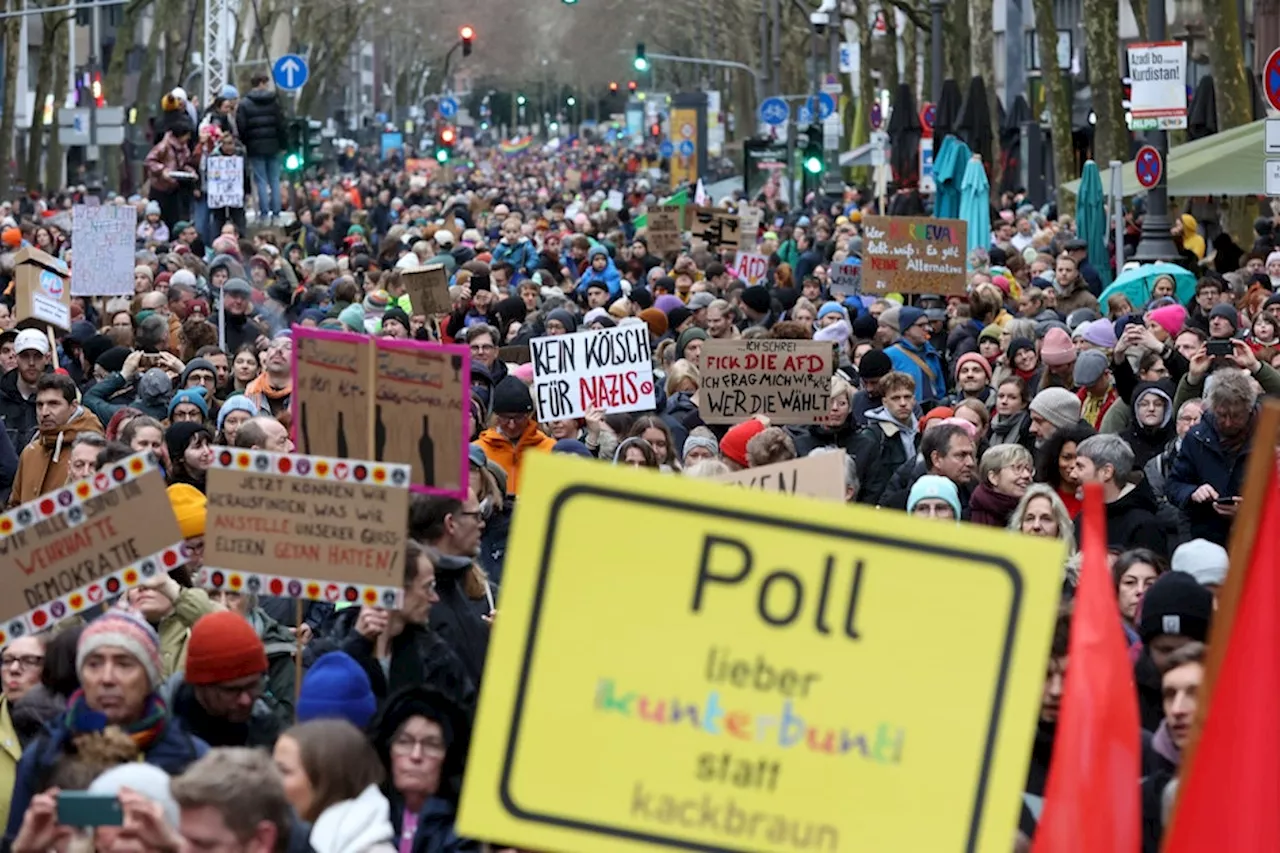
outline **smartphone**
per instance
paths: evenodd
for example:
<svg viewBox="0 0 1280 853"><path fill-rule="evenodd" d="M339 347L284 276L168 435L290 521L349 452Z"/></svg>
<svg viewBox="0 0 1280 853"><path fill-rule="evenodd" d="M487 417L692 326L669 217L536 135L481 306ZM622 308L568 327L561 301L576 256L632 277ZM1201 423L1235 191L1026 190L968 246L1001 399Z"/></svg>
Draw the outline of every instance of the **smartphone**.
<svg viewBox="0 0 1280 853"><path fill-rule="evenodd" d="M1234 350L1231 340L1209 340L1206 344L1206 352L1209 356L1218 357L1223 357L1232 355Z"/></svg>
<svg viewBox="0 0 1280 853"><path fill-rule="evenodd" d="M1240 502L1240 497L1219 497L1214 499L1213 503L1220 505L1230 505Z"/></svg>
<svg viewBox="0 0 1280 853"><path fill-rule="evenodd" d="M84 791L60 791L57 800L57 819L60 825L87 828L103 826L123 826L123 813L121 805L116 795L108 794L95 794Z"/></svg>

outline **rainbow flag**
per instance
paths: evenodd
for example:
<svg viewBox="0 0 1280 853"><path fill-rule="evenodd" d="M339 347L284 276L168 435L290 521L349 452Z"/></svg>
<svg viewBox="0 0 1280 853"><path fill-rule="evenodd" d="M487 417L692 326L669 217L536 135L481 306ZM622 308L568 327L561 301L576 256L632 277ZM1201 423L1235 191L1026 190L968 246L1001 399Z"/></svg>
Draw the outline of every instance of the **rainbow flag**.
<svg viewBox="0 0 1280 853"><path fill-rule="evenodd" d="M522 137L500 142L500 149L502 153L510 155L519 153L527 149L532 145L534 140L532 135L527 135Z"/></svg>

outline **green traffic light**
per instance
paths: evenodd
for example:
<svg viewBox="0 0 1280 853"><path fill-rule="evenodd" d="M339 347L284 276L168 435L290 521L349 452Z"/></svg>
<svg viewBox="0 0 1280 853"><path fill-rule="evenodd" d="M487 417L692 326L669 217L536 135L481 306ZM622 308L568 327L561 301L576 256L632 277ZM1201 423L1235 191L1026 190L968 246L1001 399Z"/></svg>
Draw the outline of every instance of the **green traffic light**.
<svg viewBox="0 0 1280 853"><path fill-rule="evenodd" d="M648 62L646 58L642 57L636 57L634 61L634 69L642 72L648 70Z"/></svg>
<svg viewBox="0 0 1280 853"><path fill-rule="evenodd" d="M823 162L821 158L817 156L808 156L804 162L804 169L811 174L820 174L823 170Z"/></svg>
<svg viewBox="0 0 1280 853"><path fill-rule="evenodd" d="M302 164L302 158L296 153L291 152L287 156L284 163L286 170L295 171L301 168Z"/></svg>
<svg viewBox="0 0 1280 853"><path fill-rule="evenodd" d="M440 163L444 163L448 161L449 157L449 152L445 149L441 148L436 151L436 160Z"/></svg>

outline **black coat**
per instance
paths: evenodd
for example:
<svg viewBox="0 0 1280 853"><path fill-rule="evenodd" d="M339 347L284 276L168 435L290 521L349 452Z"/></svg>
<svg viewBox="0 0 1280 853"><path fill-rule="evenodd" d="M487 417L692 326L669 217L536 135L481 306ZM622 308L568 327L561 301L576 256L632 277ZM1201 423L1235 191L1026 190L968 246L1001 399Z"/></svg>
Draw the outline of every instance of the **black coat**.
<svg viewBox="0 0 1280 853"><path fill-rule="evenodd" d="M34 393L29 400L23 398L17 387L18 373L16 368L5 373L0 379L0 419L14 449L18 454L29 443L37 428L37 423Z"/></svg>
<svg viewBox="0 0 1280 853"><path fill-rule="evenodd" d="M871 422L857 434L852 444L860 486L857 500L861 503L878 505L895 471L908 460L909 456L898 433L888 434L887 429L892 429L891 425L873 418Z"/></svg>
<svg viewBox="0 0 1280 853"><path fill-rule="evenodd" d="M1141 479L1128 491L1106 505L1108 547L1121 551L1137 548L1146 548L1167 557L1171 554L1170 537L1157 518L1159 507L1154 494L1145 479ZM1082 515L1076 518L1077 541L1081 541L1081 523Z"/></svg>
<svg viewBox="0 0 1280 853"><path fill-rule="evenodd" d="M468 596L464 587L465 574L470 570L470 563L464 568L454 568L448 563L455 558L440 556L434 558L437 590L440 601L431 607L430 628L456 653L472 683L480 686L488 645L490 628L481 617L490 612L487 598L473 599ZM492 587L492 595L496 601L497 589Z"/></svg>
<svg viewBox="0 0 1280 853"><path fill-rule="evenodd" d="M288 144L284 114L276 92L268 90L251 90L242 99L237 109L236 124L249 158L264 158L277 156Z"/></svg>

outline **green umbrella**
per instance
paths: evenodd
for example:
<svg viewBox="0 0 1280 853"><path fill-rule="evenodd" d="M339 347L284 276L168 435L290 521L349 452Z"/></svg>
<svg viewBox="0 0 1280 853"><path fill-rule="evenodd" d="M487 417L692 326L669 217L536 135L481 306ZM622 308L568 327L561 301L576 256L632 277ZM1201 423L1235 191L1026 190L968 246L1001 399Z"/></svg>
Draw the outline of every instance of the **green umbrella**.
<svg viewBox="0 0 1280 853"><path fill-rule="evenodd" d="M1107 215L1102 182L1097 164L1091 160L1084 164L1080 181L1076 215L1077 235L1087 243L1087 259L1101 277L1104 288L1112 281L1110 260L1107 249Z"/></svg>
<svg viewBox="0 0 1280 853"><path fill-rule="evenodd" d="M658 204L663 206L674 205L683 208L689 203L689 196L688 187L682 189L672 196L665 199L660 200ZM633 222L634 227L641 228L647 226L647 213L635 218Z"/></svg>

